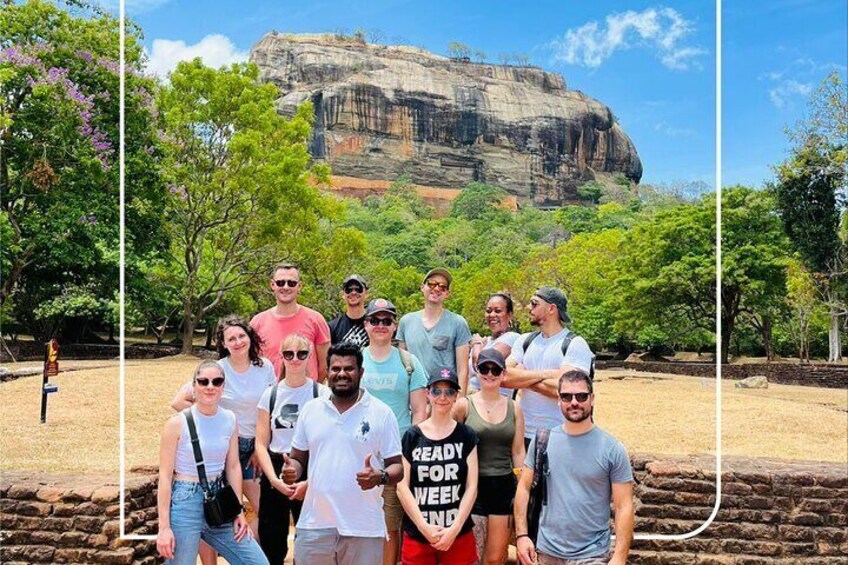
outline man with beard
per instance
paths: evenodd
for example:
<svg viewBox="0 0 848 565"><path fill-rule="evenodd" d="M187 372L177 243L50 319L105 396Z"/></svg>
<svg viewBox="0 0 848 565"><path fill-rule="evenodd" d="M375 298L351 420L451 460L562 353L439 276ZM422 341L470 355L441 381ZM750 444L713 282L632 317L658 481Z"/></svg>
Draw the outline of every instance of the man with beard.
<svg viewBox="0 0 848 565"><path fill-rule="evenodd" d="M261 354L273 362L275 374L279 378L282 365L280 346L283 340L290 335L295 334L303 335L311 344L313 352L309 359L307 371L310 378L323 383L327 375L326 356L330 343L330 330L322 314L305 306L298 304L297 299L302 286L298 266L291 264L280 264L274 268L269 284L276 301L275 306L256 315L250 320L250 325L259 335L263 342Z"/></svg>
<svg viewBox="0 0 848 565"><path fill-rule="evenodd" d="M558 381L564 370L578 369L590 375L594 356L585 340L575 335L563 325L571 321L567 311L567 299L563 291L555 287L542 286L533 295L528 306L529 316L531 325L538 327L538 331L523 334L513 344L502 386L522 390L520 405L525 417L525 446L529 445L537 429L549 429L562 423L562 414L557 406L558 390Z"/></svg>
<svg viewBox="0 0 848 565"><path fill-rule="evenodd" d="M559 380L559 408L565 419L565 424L551 429L543 461L536 461L535 439L530 445L515 498L516 545L520 562L527 565L625 565L633 536L634 516L632 467L625 447L611 435L595 425L590 418L594 402L593 383L585 372L573 370L564 373ZM542 508L536 544L528 536L528 500L536 464L543 466L546 483L547 503ZM614 551L611 551L610 502L613 506L616 540Z"/></svg>
<svg viewBox="0 0 848 565"><path fill-rule="evenodd" d="M368 296L368 287L363 277L353 273L345 279L342 286L342 298L345 302L346 311L330 321L329 325L331 336L331 343L335 344L344 341L348 341L363 347L367 347L369 343L369 338L364 326L365 316L365 306Z"/></svg>
<svg viewBox="0 0 848 565"><path fill-rule="evenodd" d="M309 484L296 528L295 549L295 562L313 565L374 565L382 562L384 541L387 532L383 512L382 485L396 485L402 479L401 448L397 422L391 409L359 386L363 371L363 357L358 345L344 342L330 347L328 355L328 384L332 394L327 398L320 397L306 403L301 413L292 443L291 456L285 456L282 477L285 483L292 484L302 475L304 469L308 470Z"/></svg>

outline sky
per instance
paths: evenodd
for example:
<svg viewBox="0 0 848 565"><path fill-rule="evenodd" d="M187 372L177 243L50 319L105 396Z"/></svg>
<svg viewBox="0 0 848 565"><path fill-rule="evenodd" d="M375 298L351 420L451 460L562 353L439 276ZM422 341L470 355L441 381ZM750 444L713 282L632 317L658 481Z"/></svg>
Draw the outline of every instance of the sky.
<svg viewBox="0 0 848 565"><path fill-rule="evenodd" d="M379 30L381 43L414 45L445 56L449 42L456 41L487 54L487 61L498 62L501 54L525 54L533 64L562 75L568 88L579 90L609 106L635 144L644 168L642 183L671 184L700 182L716 187L716 4L705 0L637 1L535 0L531 2L496 0L343 0L239 0L126 0L127 15L142 27L150 71L164 79L178 61L199 56L212 67L247 59L252 45L272 29L282 33L323 33ZM772 178L771 167L787 157L787 143L782 129L802 118L808 97L832 69L845 75L848 52L848 3L843 0L724 0L722 27L723 162L721 184L759 186ZM103 0L115 9L117 0Z"/></svg>

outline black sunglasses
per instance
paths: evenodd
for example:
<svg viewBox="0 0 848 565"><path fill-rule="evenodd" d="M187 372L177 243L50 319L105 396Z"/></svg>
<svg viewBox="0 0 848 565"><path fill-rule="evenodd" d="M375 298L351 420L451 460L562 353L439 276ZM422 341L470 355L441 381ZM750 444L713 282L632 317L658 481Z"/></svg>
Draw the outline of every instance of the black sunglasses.
<svg viewBox="0 0 848 565"><path fill-rule="evenodd" d="M291 288L295 287L301 282L298 280L292 280L282 279L280 280L274 280L275 285L280 288L282 288L287 285Z"/></svg>
<svg viewBox="0 0 848 565"><path fill-rule="evenodd" d="M560 393L559 397L563 403L571 403L572 399L576 399L578 403L582 403L587 401L591 393L580 392L582 393Z"/></svg>
<svg viewBox="0 0 848 565"><path fill-rule="evenodd" d="M444 394L446 397L450 398L456 396L458 392L456 389L450 388L431 388L429 389L431 396L438 397Z"/></svg>
<svg viewBox="0 0 848 565"><path fill-rule="evenodd" d="M362 294L364 289L362 287L358 286L351 286L344 288L345 295L346 294L350 294L355 292L361 294Z"/></svg>
<svg viewBox="0 0 848 565"><path fill-rule="evenodd" d="M302 361L302 360L306 360L309 355L309 350L298 350L297 352L290 350L286 350L282 352L283 359L290 361L293 360L296 354L298 359Z"/></svg>
<svg viewBox="0 0 848 565"><path fill-rule="evenodd" d="M503 373L503 369L495 364L485 363L485 364L478 366L477 369L478 374L491 374L496 377L500 376Z"/></svg>
<svg viewBox="0 0 848 565"><path fill-rule="evenodd" d="M216 377L211 379L212 386L216 387L220 387L225 383L225 379L222 375L221 377ZM210 379L203 377L198 377L194 380L199 386L205 387L210 384Z"/></svg>
<svg viewBox="0 0 848 565"><path fill-rule="evenodd" d="M382 325L388 327L394 323L394 319L390 317L379 317L373 316L367 320L373 326L377 326Z"/></svg>

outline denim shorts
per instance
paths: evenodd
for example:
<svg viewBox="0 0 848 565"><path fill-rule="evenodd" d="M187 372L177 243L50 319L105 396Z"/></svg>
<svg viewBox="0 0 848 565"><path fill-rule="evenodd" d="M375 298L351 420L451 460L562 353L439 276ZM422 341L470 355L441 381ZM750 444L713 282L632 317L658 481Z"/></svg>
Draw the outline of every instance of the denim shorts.
<svg viewBox="0 0 848 565"><path fill-rule="evenodd" d="M242 479L254 479L254 472L253 467L249 464L250 459L254 452L255 448L255 439L239 437L238 440L239 456L240 466L242 470Z"/></svg>

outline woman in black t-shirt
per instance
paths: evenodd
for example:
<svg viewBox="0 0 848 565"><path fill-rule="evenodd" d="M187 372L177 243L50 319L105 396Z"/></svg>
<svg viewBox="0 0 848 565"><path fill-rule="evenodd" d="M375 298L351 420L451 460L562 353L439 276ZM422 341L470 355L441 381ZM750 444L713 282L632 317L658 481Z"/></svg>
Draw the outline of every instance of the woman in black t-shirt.
<svg viewBox="0 0 848 565"><path fill-rule="evenodd" d="M449 369L443 369L429 378L428 397L431 407L430 417L407 431L402 440L404 474L402 482L398 484L397 493L405 512L403 524L404 537L401 553L402 565L438 563L446 565L470 565L478 561L470 516L477 492L478 467L477 456L477 436L471 428L452 419L451 414L459 389L459 382L455 373Z"/></svg>

